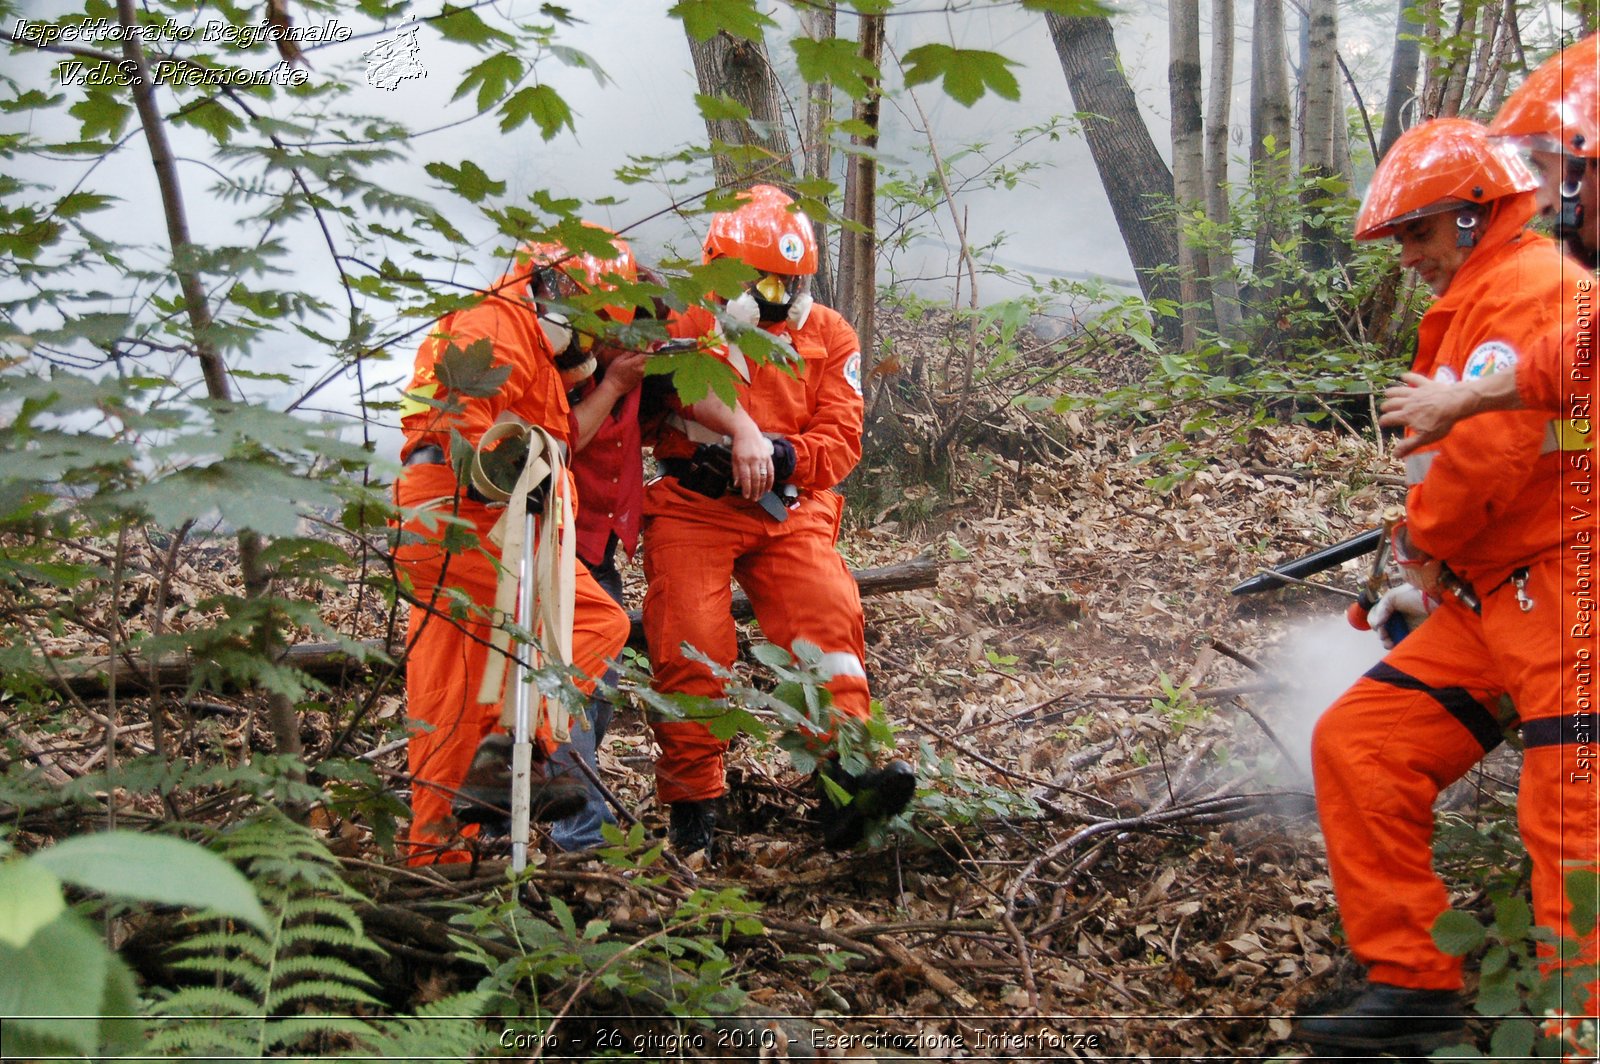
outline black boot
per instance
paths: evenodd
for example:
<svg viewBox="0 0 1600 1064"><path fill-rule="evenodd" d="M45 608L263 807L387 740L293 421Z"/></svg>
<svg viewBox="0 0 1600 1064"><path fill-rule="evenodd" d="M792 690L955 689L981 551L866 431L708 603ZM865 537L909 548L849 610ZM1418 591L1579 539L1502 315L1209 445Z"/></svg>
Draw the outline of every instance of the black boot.
<svg viewBox="0 0 1600 1064"><path fill-rule="evenodd" d="M673 851L680 857L686 857L695 852L703 850L709 862L716 858L715 829L717 819L716 800L709 800L677 802L670 804L669 843Z"/></svg>
<svg viewBox="0 0 1600 1064"><path fill-rule="evenodd" d="M1456 991L1413 989L1371 982L1364 991L1345 1009L1336 1014L1301 1018L1295 1026L1294 1037L1320 1047L1326 1046L1361 1050L1423 1053L1446 1043L1450 1036L1464 1030L1464 1002Z"/></svg>
<svg viewBox="0 0 1600 1064"><path fill-rule="evenodd" d="M480 742L466 776L458 789L453 811L458 822L479 824L481 837L509 836L511 828L510 813L513 739L507 734L496 732L488 735ZM530 817L532 821L548 822L562 819L582 809L587 801L587 787L571 776L547 777L541 765L535 764L530 791Z"/></svg>
<svg viewBox="0 0 1600 1064"><path fill-rule="evenodd" d="M896 759L881 768L869 770L858 777L845 771L836 760L827 761L819 771L852 797L847 805L838 805L827 786L818 780L823 799L819 809L820 825L824 845L830 850L844 850L852 848L863 840L870 824L887 820L897 815L907 807L916 790L915 772L907 762Z"/></svg>

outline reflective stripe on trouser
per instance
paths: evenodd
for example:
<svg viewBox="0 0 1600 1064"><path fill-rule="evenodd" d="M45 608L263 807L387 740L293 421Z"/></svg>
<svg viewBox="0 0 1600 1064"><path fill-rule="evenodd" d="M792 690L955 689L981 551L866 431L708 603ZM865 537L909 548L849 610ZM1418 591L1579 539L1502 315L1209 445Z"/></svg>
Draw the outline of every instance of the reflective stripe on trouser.
<svg viewBox="0 0 1600 1064"><path fill-rule="evenodd" d="M475 700L489 653L487 606L493 602L498 566L491 556L478 549L448 555L439 544L442 527L418 517L404 526L422 540L401 545L395 552L396 563L420 601L435 600L436 613L413 606L407 638L407 716L417 722L408 741L408 768L412 777L412 863L467 860L466 852L446 847L454 828L432 827L450 817L453 793L465 776L478 743L498 724L501 703L481 704ZM585 677L578 687L590 693L607 660L615 658L626 641L630 625L626 615L581 565L577 572L573 648L575 668ZM406 469L398 493L400 505L453 493L454 479L446 466L419 466ZM472 520L483 543L500 512L463 499L460 515ZM450 599L434 593L442 578L445 587L462 593L481 606L463 620L452 620ZM551 746L546 728L538 740L548 750Z"/></svg>
<svg viewBox="0 0 1600 1064"><path fill-rule="evenodd" d="M715 662L730 666L738 653L729 579L735 576L751 602L766 639L785 648L801 638L820 647L835 675L828 685L837 711L861 718L869 715L870 699L864 668L864 625L857 584L834 547L840 503L835 495L807 495L783 524L735 513L725 521L726 509L706 500L711 510L692 500L674 500L673 488L656 485L644 531L644 559L648 585L643 613L656 690L717 698L724 687L708 667L687 657L681 649L686 642ZM656 768L658 800L664 803L709 799L724 794L723 756L727 746L698 721L652 721L661 752Z"/></svg>
<svg viewBox="0 0 1600 1064"><path fill-rule="evenodd" d="M1575 703L1576 679L1592 671L1593 637L1571 638L1578 599L1562 593L1563 564L1571 587L1577 562L1571 558L1532 566L1525 589L1534 609L1523 612L1509 584L1485 596L1482 619L1450 600L1339 699L1318 721L1312 751L1319 809L1339 911L1353 950L1373 981L1414 988L1455 989L1461 985L1461 961L1436 949L1429 929L1449 902L1432 866L1433 804L1440 790L1466 773L1498 741L1500 730L1492 711L1502 693L1511 694L1530 740L1519 789L1519 825L1534 866L1534 909L1537 922L1571 933L1562 886L1563 865L1600 863L1600 816L1593 773L1577 774L1578 748L1540 743ZM1596 939L1591 935L1585 948L1593 955Z"/></svg>

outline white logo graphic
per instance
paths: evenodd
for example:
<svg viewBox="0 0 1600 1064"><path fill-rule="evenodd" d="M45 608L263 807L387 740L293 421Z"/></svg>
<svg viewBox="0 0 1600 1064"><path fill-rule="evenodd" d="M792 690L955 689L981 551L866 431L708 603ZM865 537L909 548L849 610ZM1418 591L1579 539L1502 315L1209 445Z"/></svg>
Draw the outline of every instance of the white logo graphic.
<svg viewBox="0 0 1600 1064"><path fill-rule="evenodd" d="M1516 365L1518 358L1514 348L1502 341L1490 341L1479 345L1471 354L1463 370L1464 378L1470 380L1510 370Z"/></svg>
<svg viewBox="0 0 1600 1064"><path fill-rule="evenodd" d="M417 58L420 47L418 40L419 28L413 22L409 27L398 30L393 37L384 40L362 54L367 61L366 79L369 85L393 92L403 80L426 78L427 72Z"/></svg>
<svg viewBox="0 0 1600 1064"><path fill-rule="evenodd" d="M846 361L843 371L846 380L857 394L862 394L861 369L861 354L857 352L851 354Z"/></svg>
<svg viewBox="0 0 1600 1064"><path fill-rule="evenodd" d="M1448 366L1441 366L1434 372L1434 380L1439 383L1452 384L1458 380L1456 373Z"/></svg>
<svg viewBox="0 0 1600 1064"><path fill-rule="evenodd" d="M781 237L778 244L778 250L785 260L792 262L798 262L803 258L805 250L804 244L800 236L789 232Z"/></svg>

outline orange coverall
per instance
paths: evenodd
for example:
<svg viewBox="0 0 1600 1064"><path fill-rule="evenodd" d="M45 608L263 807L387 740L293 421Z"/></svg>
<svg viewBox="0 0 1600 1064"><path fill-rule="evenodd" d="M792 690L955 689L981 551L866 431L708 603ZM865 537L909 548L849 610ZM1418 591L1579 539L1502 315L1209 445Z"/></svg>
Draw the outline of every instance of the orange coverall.
<svg viewBox="0 0 1600 1064"><path fill-rule="evenodd" d="M1535 357L1519 362L1515 369L1518 392L1526 408L1557 413L1569 419L1586 420L1593 418L1593 387L1596 371L1594 359L1594 279L1574 263L1569 267L1577 272L1577 292L1569 327L1572 342L1546 349L1546 357Z"/></svg>
<svg viewBox="0 0 1600 1064"><path fill-rule="evenodd" d="M412 779L412 863L463 861L470 855L448 844L457 831L451 815L452 795L465 776L480 740L499 725L501 702L481 703L477 700L489 653L490 613L501 568L497 550L487 535L505 509L470 500L447 464L413 464L405 467L395 489L398 506L423 509L406 520L395 560L414 597L426 606L412 606L407 637L407 704L413 726L408 745L408 764ZM508 275L480 303L447 316L421 346L407 393L444 401L448 390L434 377L435 364L451 343L463 349L483 338L492 343L494 365L510 367L512 373L497 393L486 397L453 396L465 409L449 414L409 399L402 411L403 461L430 443L447 451L452 427L474 444L502 413L514 415L567 441L570 414L561 380L531 304L511 296L527 286ZM574 667L586 677L579 685L587 694L627 641L628 617L581 566L577 566L573 642ZM555 748L546 725L537 738L546 755Z"/></svg>
<svg viewBox="0 0 1600 1064"><path fill-rule="evenodd" d="M1312 740L1316 791L1335 892L1351 947L1372 981L1411 988L1449 990L1462 986L1461 960L1437 949L1429 931L1449 900L1431 865L1432 807L1437 796L1502 740L1495 708L1507 694L1515 705L1526 750L1519 790L1519 828L1534 865L1533 894L1537 922L1571 936L1563 880L1568 865L1600 863L1600 806L1597 801L1594 689L1594 502L1590 452L1558 449L1548 413L1517 411L1482 415L1457 427L1407 473L1415 482L1406 503L1412 541L1471 585L1481 600L1481 617L1453 596L1340 698L1319 721ZM1472 254L1422 321L1414 371L1445 380L1474 376L1507 362L1559 358L1565 311L1579 295L1578 277L1549 240L1522 229L1532 212L1530 195L1500 201ZM1594 957L1593 934L1584 947Z"/></svg>
<svg viewBox="0 0 1600 1064"><path fill-rule="evenodd" d="M749 363L750 380L737 385L739 403L765 434L786 436L795 448L796 468L789 480L802 493L782 524L732 492L715 500L685 489L667 475L646 486L643 565L649 583L643 609L656 690L720 698L724 687L709 668L683 654L684 642L725 667L733 663L737 650L729 579L734 576L748 596L766 638L786 648L801 638L821 648L835 678L827 685L837 711L863 719L870 714L870 698L864 665L864 621L857 584L835 547L842 514L843 499L831 489L852 470L860 458L863 415L859 340L842 316L827 307L814 304L802 328L792 331L786 322L765 327L775 336L788 336L805 365L793 375L776 365ZM656 721L652 726L662 751L656 767L658 801L665 803L710 799L724 794L723 755L727 746L698 721ZM674 321L669 331L679 337L710 336L716 325L710 313L693 307ZM683 431L663 427L654 448L657 459L687 458L695 448Z"/></svg>

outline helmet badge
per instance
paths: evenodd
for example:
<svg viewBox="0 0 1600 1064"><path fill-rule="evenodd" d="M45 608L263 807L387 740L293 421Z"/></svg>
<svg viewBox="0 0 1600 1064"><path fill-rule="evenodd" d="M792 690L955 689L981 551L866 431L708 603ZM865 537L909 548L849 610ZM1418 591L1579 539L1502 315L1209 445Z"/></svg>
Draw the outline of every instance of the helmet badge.
<svg viewBox="0 0 1600 1064"><path fill-rule="evenodd" d="M805 254L805 246L800 236L792 233L785 233L778 242L778 251L786 261L798 263Z"/></svg>

